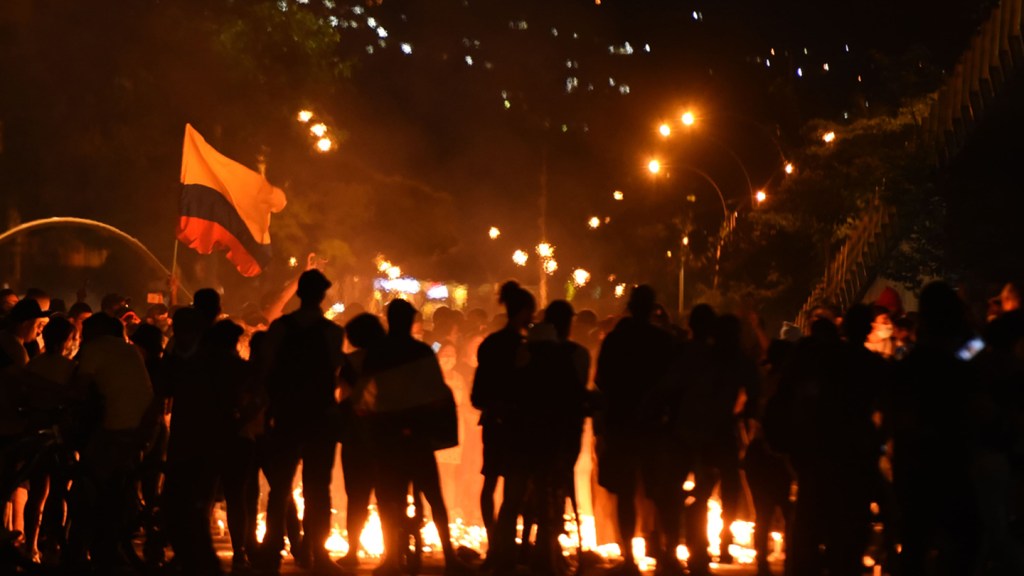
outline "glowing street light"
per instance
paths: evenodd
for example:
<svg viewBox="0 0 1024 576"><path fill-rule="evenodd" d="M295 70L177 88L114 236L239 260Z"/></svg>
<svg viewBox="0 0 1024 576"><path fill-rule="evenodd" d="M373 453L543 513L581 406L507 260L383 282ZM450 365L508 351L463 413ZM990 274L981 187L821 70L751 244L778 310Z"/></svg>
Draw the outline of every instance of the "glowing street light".
<svg viewBox="0 0 1024 576"><path fill-rule="evenodd" d="M313 116L313 112L309 110L302 110L298 112L297 118L299 122L303 123L307 123Z"/></svg>
<svg viewBox="0 0 1024 576"><path fill-rule="evenodd" d="M519 266L525 266L529 258L528 254L522 250L516 250L513 254L512 258L514 263Z"/></svg>
<svg viewBox="0 0 1024 576"><path fill-rule="evenodd" d="M619 190L615 190L613 193L613 199L617 201L622 201L624 197L624 193L623 192Z"/></svg>
<svg viewBox="0 0 1024 576"><path fill-rule="evenodd" d="M333 143L331 139L327 137L322 137L317 141L316 146L317 150L321 152L329 152L333 147Z"/></svg>
<svg viewBox="0 0 1024 576"><path fill-rule="evenodd" d="M690 111L686 111L681 117L681 122L686 126L692 126L695 122L695 115Z"/></svg>
<svg viewBox="0 0 1024 576"><path fill-rule="evenodd" d="M791 174L793 173L795 169L794 165L790 162L787 162L784 167L784 172L787 174Z"/></svg>
<svg viewBox="0 0 1024 576"><path fill-rule="evenodd" d="M542 242L536 246L536 251L539 256L543 258L549 258L553 257L554 248L551 244L546 242Z"/></svg>
<svg viewBox="0 0 1024 576"><path fill-rule="evenodd" d="M762 203L766 200L767 196L765 191L763 190L758 190L755 194L755 198L758 204Z"/></svg>
<svg viewBox="0 0 1024 576"><path fill-rule="evenodd" d="M558 269L558 265L556 260L552 258L548 258L544 260L543 269L548 275L552 275Z"/></svg>
<svg viewBox="0 0 1024 576"><path fill-rule="evenodd" d="M614 294L615 298L621 298L625 295L626 284L620 283L615 286L614 290Z"/></svg>
<svg viewBox="0 0 1024 576"><path fill-rule="evenodd" d="M652 174L658 174L661 170L661 164L659 160L655 159L651 159L648 163L647 167L649 172Z"/></svg>
<svg viewBox="0 0 1024 576"><path fill-rule="evenodd" d="M501 234L501 232L499 228L492 226L489 230L488 234L490 238L490 239L494 240L498 238Z"/></svg>
<svg viewBox="0 0 1024 576"><path fill-rule="evenodd" d="M591 277L590 273L584 269L580 268L575 270L574 270L572 275L574 283L577 287L582 287L586 285L589 281Z"/></svg>
<svg viewBox="0 0 1024 576"><path fill-rule="evenodd" d="M601 224L601 220L597 216L593 216L588 220L588 224L589 228L593 229L597 229Z"/></svg>
<svg viewBox="0 0 1024 576"><path fill-rule="evenodd" d="M324 137L327 131L327 126L323 123L317 123L310 126L310 132L314 135L318 137Z"/></svg>
<svg viewBox="0 0 1024 576"><path fill-rule="evenodd" d="M659 126L658 130L661 136L666 137L670 136L671 132L671 128L668 123L663 123Z"/></svg>
<svg viewBox="0 0 1024 576"><path fill-rule="evenodd" d="M835 141L836 135L834 131L829 131L822 136L822 140L827 144L829 144Z"/></svg>

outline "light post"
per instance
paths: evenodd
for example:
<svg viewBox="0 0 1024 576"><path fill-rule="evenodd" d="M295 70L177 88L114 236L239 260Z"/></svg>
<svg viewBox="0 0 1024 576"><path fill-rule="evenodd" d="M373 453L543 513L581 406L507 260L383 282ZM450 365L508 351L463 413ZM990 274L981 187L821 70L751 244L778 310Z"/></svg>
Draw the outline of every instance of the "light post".
<svg viewBox="0 0 1024 576"><path fill-rule="evenodd" d="M715 258L715 270L713 278L713 288L717 289L721 249L725 233L731 229L733 221L727 206L721 189L714 179L704 171L690 165L683 165L679 168L695 173L710 184L717 194L723 210L723 223L718 235ZM680 254L680 260L678 310L679 318L683 318L684 307L685 261L689 243L689 239L684 229L681 237ZM665 167L659 159L651 159L647 165L648 170L652 176L657 176L662 173ZM670 177L667 172L664 177Z"/></svg>
<svg viewBox="0 0 1024 576"><path fill-rule="evenodd" d="M750 192L751 208L757 208L767 198L764 190L781 170L782 176L794 174L795 168L793 163L788 160L778 140L767 126L745 116L729 112L725 112L717 115L732 118L751 125L768 138L779 159L779 168L774 170L762 187L757 188L753 185L749 172L737 153L731 148L718 139L711 136L705 132L701 132L702 136L725 151L736 161L744 175ZM680 118L680 122L689 130L697 130L702 122L702 117L691 110L687 110Z"/></svg>

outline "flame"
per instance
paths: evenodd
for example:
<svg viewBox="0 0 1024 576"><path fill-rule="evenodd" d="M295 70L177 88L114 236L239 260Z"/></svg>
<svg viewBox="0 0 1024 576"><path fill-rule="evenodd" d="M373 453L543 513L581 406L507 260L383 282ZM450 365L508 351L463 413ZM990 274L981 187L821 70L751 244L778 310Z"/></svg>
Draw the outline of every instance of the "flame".
<svg viewBox="0 0 1024 576"><path fill-rule="evenodd" d="M580 549L594 552L606 559L621 558L621 551L617 543L598 544L594 515L580 514L578 525L572 513L563 516L565 533L558 537L564 555L568 556ZM753 564L757 558L753 545L754 522L738 520L730 524L729 529L734 539L728 550L738 564ZM384 552L384 541L379 514L376 505L370 505L368 518L360 538L358 554L362 558L380 558ZM459 518L449 524L453 546L467 548L483 553L488 546L484 527L467 525ZM712 558L721 556L721 534L724 529L721 502L713 498L708 500L707 526L708 550ZM441 550L440 534L433 521L427 521L421 528L423 552L428 554ZM350 548L347 534L336 525L332 528L325 546L330 553L337 555L347 554ZM630 542L633 554L642 572L656 568L656 560L647 555L645 539L637 537ZM783 557L783 534L772 531L770 535L770 561ZM257 521L257 541L262 542L266 532L266 514L260 512ZM301 487L297 487L293 492L299 518L304 516L304 501ZM690 555L685 544L676 547L676 556L681 561L686 561ZM416 516L414 501L410 495L406 512L410 519ZM522 528L520 524L517 542L522 540ZM218 520L218 526L223 530L223 520ZM527 536L533 540L534 533Z"/></svg>

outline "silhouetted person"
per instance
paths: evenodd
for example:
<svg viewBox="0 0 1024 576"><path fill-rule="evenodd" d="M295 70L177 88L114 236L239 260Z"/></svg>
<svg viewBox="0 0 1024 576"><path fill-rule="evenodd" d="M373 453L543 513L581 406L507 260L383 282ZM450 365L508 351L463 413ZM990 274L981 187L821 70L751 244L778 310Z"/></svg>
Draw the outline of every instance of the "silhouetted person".
<svg viewBox="0 0 1024 576"><path fill-rule="evenodd" d="M193 303L192 307L197 310L210 327L214 324L222 313L220 294L214 288L203 288L196 291L193 297Z"/></svg>
<svg viewBox="0 0 1024 576"><path fill-rule="evenodd" d="M101 569L110 570L124 566L125 560L118 547L127 532L125 517L125 494L132 488L130 481L140 461L145 445L152 437L155 419L151 420L153 392L143 358L135 346L125 341L124 326L119 320L104 314L91 316L83 325L83 344L78 356L80 374L85 377L96 400L98 423L81 455L80 466L81 475L72 487L72 500L75 504L68 558L69 562L81 562L88 548L93 563Z"/></svg>
<svg viewBox="0 0 1024 576"><path fill-rule="evenodd" d="M796 346L793 342L778 338L768 345L765 362L768 370L758 386L748 391L747 407L745 411L747 416L750 441L744 456L743 465L755 510L755 523L754 542L759 576L770 576L771 572L768 560L769 552L769 539L773 518L777 510L781 512L788 531L792 522L792 506L789 500L794 477L785 457L774 451L768 443L763 430L764 413L767 403L776 394L781 376L791 359Z"/></svg>
<svg viewBox="0 0 1024 576"><path fill-rule="evenodd" d="M514 522L511 542L504 541L495 531L494 495L499 477L505 474L508 446L512 438L505 421L512 406L512 399L519 384L519 377L525 358L525 331L536 310L536 303L532 295L512 280L501 286L499 301L506 307L508 321L502 329L487 336L477 351L477 366L470 398L473 406L481 412L480 423L483 435L483 469L484 483L481 495L480 506L489 541L488 563L494 562L491 557L495 552L506 555L510 563L514 550L501 551L502 546L514 547Z"/></svg>
<svg viewBox="0 0 1024 576"><path fill-rule="evenodd" d="M791 432L790 460L797 475L799 492L787 554L787 569L798 575L806 574L857 575L863 570L862 560L870 532L870 504L877 491L878 459L881 453L882 440L872 420L879 389L885 376L883 360L863 346L870 329L872 318L869 306L859 305L852 308L844 319L845 342L841 340L835 325L826 320L818 320L812 325L811 336L801 342L780 383L778 401L788 403Z"/></svg>
<svg viewBox="0 0 1024 576"><path fill-rule="evenodd" d="M218 481L224 481L228 507L228 526L231 531L235 567L244 559L244 508L240 506L244 493L244 484L233 481L232 470L242 448L235 442L242 403L240 397L248 379L245 362L237 355L237 343L243 329L229 319L215 324L207 330L192 361L195 369L193 378L175 381L173 391L172 424L168 446L166 510L177 562L181 569L193 574L219 574L221 570L210 532L210 516Z"/></svg>
<svg viewBox="0 0 1024 576"><path fill-rule="evenodd" d="M693 430L701 426L708 409L707 399L697 396L712 388L712 352L713 332L717 316L708 304L699 304L692 309L689 320L690 340L676 343L666 377L651 388L643 400L643 413L648 414L656 429L651 436L653 465L647 483L648 495L657 509L661 541L655 542L655 550L660 550L659 571L665 574L679 574L683 569L674 552L680 540L680 521L683 514L684 493L680 488L690 473L696 474L698 450L696 437L704 432ZM686 539L691 554L687 564L692 567L707 564L705 518L693 511L697 505L696 498L688 511L688 517L696 525L689 531L704 540Z"/></svg>
<svg viewBox="0 0 1024 576"><path fill-rule="evenodd" d="M567 301L551 302L545 312L544 322L534 325L528 333L527 352L528 356L521 384L516 390L515 402L510 422L515 431L506 486L521 485L528 488L528 495L516 510L514 500L503 501L499 519L516 511L535 520L537 525L536 543L530 562L532 572L540 574L562 574L566 569L558 536L563 532L566 497L575 504L573 467L579 454L587 397L587 377L589 369L589 356L584 348L567 340L574 311ZM524 534L530 531L529 522L524 521ZM506 489L506 496L512 498L516 492Z"/></svg>
<svg viewBox="0 0 1024 576"><path fill-rule="evenodd" d="M39 431L58 426L61 434L70 437L74 432L74 415L85 401L85 393L76 377L78 364L69 358L67 351L75 329L67 319L59 316L50 319L42 331L44 352L28 362L25 391L25 404L28 414L28 430ZM60 513L54 522L62 528L69 470L53 461L47 461L29 481L28 500L25 504L24 525L25 553L36 561L41 560L38 544L50 536L49 549L54 550L63 543L62 530L55 530L42 524L44 508L59 508Z"/></svg>
<svg viewBox="0 0 1024 576"><path fill-rule="evenodd" d="M406 519L407 497L412 486L415 493L422 492L430 506L435 526L438 530L445 559L445 571L450 574L460 572L464 567L456 557L449 532L447 510L442 496L434 449L457 444L457 420L453 403L436 357L430 346L413 338L412 331L417 312L406 300L395 299L387 307L388 335L380 344L369 349L364 365L364 372L370 381L365 398L366 409L371 415L372 440L378 465L376 487L385 541L385 558L374 574L385 575L399 574L402 556L407 551L409 534ZM455 444L437 446L441 440ZM445 409L446 398L452 404Z"/></svg>
<svg viewBox="0 0 1024 576"><path fill-rule="evenodd" d="M900 562L904 576L924 574L973 574L977 564L981 526L976 502L979 496L975 465L984 443L983 409L990 400L979 383L976 367L956 355L972 335L965 305L947 284L936 282L923 288L919 301L919 324L916 348L897 366L893 392L893 479L902 517Z"/></svg>
<svg viewBox="0 0 1024 576"><path fill-rule="evenodd" d="M690 428L690 442L695 451L695 501L687 512L692 521L688 524L687 541L694 551L689 562L691 571L707 570L707 549L706 530L698 529L701 522L706 521L707 502L716 484L719 486L723 523L727 528L735 519L742 488L739 466L740 439L739 434L738 404L741 393L757 386L759 377L755 361L744 354L740 347L741 323L736 316L729 314L717 317L714 324L712 343L705 377L694 380L684 402L690 403L686 425ZM731 563L731 557L727 547L732 543L731 530L725 529L722 534L720 557L723 563Z"/></svg>
<svg viewBox="0 0 1024 576"><path fill-rule="evenodd" d="M368 516L368 507L374 486L374 469L376 465L368 416L359 406L368 381L364 374L364 364L370 349L380 344L386 336L386 331L377 317L368 313L362 313L355 316L345 324L346 335L355 352L348 354L348 363L352 370L351 376L354 381L348 383L351 388L341 406L345 425L341 437L341 462L347 498L346 526L350 545L347 554L337 561L343 567L356 568L359 563L360 538Z"/></svg>
<svg viewBox="0 0 1024 576"><path fill-rule="evenodd" d="M30 299L24 299L15 304L4 319L4 325L0 330L0 370L12 371L16 368L24 368L31 357L30 351L39 336L44 325L43 319L49 315L42 310L37 301Z"/></svg>
<svg viewBox="0 0 1024 576"><path fill-rule="evenodd" d="M337 399L338 375L344 360L342 349L345 334L341 327L324 318L321 305L331 284L323 274L314 269L304 272L299 279L297 293L301 303L299 309L274 321L268 331L264 373L269 401L267 417L269 457L265 470L270 487L267 506L267 531L261 552L263 568L273 571L279 568L287 500L291 497L292 484L300 459L302 463L302 480L305 508L303 521L305 554L311 556L313 571L330 575L341 570L331 561L324 545L329 534L331 510L330 484L337 440L333 429L337 415Z"/></svg>
<svg viewBox="0 0 1024 576"><path fill-rule="evenodd" d="M633 555L631 541L635 533L638 480L643 482L647 493L652 492L657 456L653 437L657 423L642 413L643 400L666 375L673 345L671 334L650 324L655 304L655 293L651 287L643 285L633 288L627 307L630 315L620 320L603 341L598 358L595 383L604 396L605 411L600 429L594 430L598 437L598 482L617 497L617 514L620 542L624 561L618 570L625 574L639 574Z"/></svg>

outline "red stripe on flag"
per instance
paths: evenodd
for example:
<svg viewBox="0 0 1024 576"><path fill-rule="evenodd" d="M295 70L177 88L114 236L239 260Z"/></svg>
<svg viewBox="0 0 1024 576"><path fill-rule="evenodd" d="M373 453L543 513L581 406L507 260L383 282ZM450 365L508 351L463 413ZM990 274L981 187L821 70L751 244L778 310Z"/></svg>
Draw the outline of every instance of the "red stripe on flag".
<svg viewBox="0 0 1024 576"><path fill-rule="evenodd" d="M202 254L210 254L216 250L227 250L226 258L232 262L243 276L252 277L261 274L261 266L253 256L246 250L238 239L219 223L199 218L187 216L182 216L179 221L177 236L178 240Z"/></svg>

